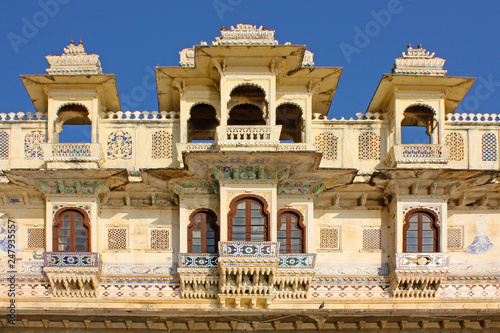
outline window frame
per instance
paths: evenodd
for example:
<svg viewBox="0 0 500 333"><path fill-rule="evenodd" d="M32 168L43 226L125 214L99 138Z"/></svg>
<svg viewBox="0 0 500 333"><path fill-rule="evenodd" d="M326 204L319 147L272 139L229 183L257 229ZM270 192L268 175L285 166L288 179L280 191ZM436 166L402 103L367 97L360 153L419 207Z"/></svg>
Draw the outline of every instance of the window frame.
<svg viewBox="0 0 500 333"><path fill-rule="evenodd" d="M53 232L52 236L53 244L52 243L53 252L91 252L91 234L90 219L86 211L80 208L76 207L69 207L67 208L63 208L56 212L54 218L54 222L52 230ZM59 231L63 225L62 217L69 212L75 212L81 214L83 217L82 225L86 227L87 231L87 240L86 245L87 247L87 251L80 251L72 250L75 246L74 222L74 217L71 223L70 230L73 229L73 232L69 234L70 240L70 250L64 251L59 250Z"/></svg>
<svg viewBox="0 0 500 333"><path fill-rule="evenodd" d="M237 213L237 207L240 203L244 201L257 202L260 206L260 211L264 219L264 238L262 241L270 241L270 214L268 209L268 205L267 201L263 198L257 195L248 194L244 194L236 197L231 202L229 206L230 209L228 215L228 241L235 241L233 238L234 235L233 230L233 218L235 218ZM246 237L245 241L258 242L254 240L248 239L252 235L251 230L252 225L251 220L252 216L248 216L247 213L245 217L246 221L245 225L246 229L245 233ZM244 209L248 210L248 206ZM250 212L251 210L251 204L250 206Z"/></svg>
<svg viewBox="0 0 500 333"><path fill-rule="evenodd" d="M298 228L301 233L300 242L300 248L301 248L300 252L293 252L288 249L291 248L292 244L287 242L286 244L287 252L281 252L280 248L280 253L294 254L295 253L306 253L306 228L304 224L304 220L303 216L299 210L288 208L283 208L278 211L277 218L278 218L277 223L277 235L279 232L282 224L281 217L286 214L290 215L294 215L297 219L297 224ZM287 234L286 239L292 239L291 234L290 236L291 228L286 229ZM292 223L288 219L285 223ZM280 237L278 235L277 238L279 242ZM280 246L281 249L281 243Z"/></svg>
<svg viewBox="0 0 500 333"><path fill-rule="evenodd" d="M436 213L432 210L423 208L413 209L407 212L405 215L403 227L403 253L435 253L440 252L440 240L441 234L440 230L439 219ZM422 252L422 245L430 245L428 244L422 244L422 224L423 222L421 218L422 215L427 215L431 220L431 228L435 231L433 247L434 245L434 251L430 252ZM415 252L407 252L407 238L406 234L411 224L409 219L416 215L418 216L418 236L417 238L418 242L417 246L419 251Z"/></svg>
<svg viewBox="0 0 500 333"><path fill-rule="evenodd" d="M220 228L217 222L217 214L213 210L205 208L200 208L202 209L197 209L190 214L189 219L190 222L187 228L188 235L188 253L218 253L218 243L220 240ZM202 225L201 234L202 234L201 241L201 245L202 251L198 252L193 252L193 238L192 233L197 223L195 219L198 214L204 214L205 218L201 220ZM207 246L206 241L206 223L207 225L206 216L211 215L213 220L210 222L208 222L211 226L214 232L215 244L215 252L207 252L206 249Z"/></svg>

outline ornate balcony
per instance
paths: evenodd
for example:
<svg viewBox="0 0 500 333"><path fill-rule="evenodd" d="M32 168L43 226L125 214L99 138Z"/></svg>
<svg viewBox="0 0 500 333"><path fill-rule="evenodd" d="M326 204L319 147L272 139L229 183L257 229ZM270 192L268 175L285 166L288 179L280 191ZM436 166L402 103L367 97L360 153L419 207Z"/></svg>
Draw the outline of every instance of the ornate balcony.
<svg viewBox="0 0 500 333"><path fill-rule="evenodd" d="M393 296L405 298L410 297L421 298L434 297L441 283L442 277L448 273L449 253L396 253L394 269L390 276L391 283L390 285Z"/></svg>
<svg viewBox="0 0 500 333"><path fill-rule="evenodd" d="M181 253L178 257L178 272L181 284L181 298L216 298L219 290L218 258L218 254L213 254L203 253L197 254Z"/></svg>
<svg viewBox="0 0 500 333"><path fill-rule="evenodd" d="M104 158L100 143L58 143L56 144L43 144L44 155L44 159L47 164L47 169L87 169L98 168L104 164Z"/></svg>
<svg viewBox="0 0 500 333"><path fill-rule="evenodd" d="M54 297L97 297L99 288L100 276L100 262L98 253L84 252L44 252L44 265L43 270L49 280L52 290Z"/></svg>
<svg viewBox="0 0 500 333"><path fill-rule="evenodd" d="M267 308L275 298L307 298L310 285L314 276L315 254L287 254L279 255L279 242L219 242L219 255L211 254L179 254L179 265L178 272L181 284L181 298L218 298L221 307L250 308Z"/></svg>
<svg viewBox="0 0 500 333"><path fill-rule="evenodd" d="M439 168L446 165L448 162L448 146L444 145L428 144L408 144L404 145L394 145L388 153L384 161L387 166L391 168Z"/></svg>
<svg viewBox="0 0 500 333"><path fill-rule="evenodd" d="M279 143L279 139L281 131L281 125L271 126L242 126L233 125L229 126L218 126L216 130L216 143L220 150L226 149L233 150L277 150Z"/></svg>

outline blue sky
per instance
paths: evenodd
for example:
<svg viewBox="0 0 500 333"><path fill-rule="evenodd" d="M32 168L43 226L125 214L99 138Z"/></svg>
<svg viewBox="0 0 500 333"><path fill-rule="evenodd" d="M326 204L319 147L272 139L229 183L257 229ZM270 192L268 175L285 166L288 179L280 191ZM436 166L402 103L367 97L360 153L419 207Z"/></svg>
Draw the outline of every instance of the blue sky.
<svg viewBox="0 0 500 333"><path fill-rule="evenodd" d="M254 23L276 31L275 37L280 43L305 44L315 54L314 61L317 66L339 66L344 68L330 111L330 117L351 117L365 111L382 75L389 72L396 57L406 50L406 45L422 43L424 48L447 60L445 66L449 76L468 76L480 78L474 85L460 109L465 112L500 113L500 67L498 63L500 52L500 1L417 1L413 0L367 1L263 1L237 0L175 1L110 1L44 0L37 1L18 0L1 2L0 7L1 112L35 111L19 77L22 74L44 74L48 65L44 56L51 54L61 54L72 37L76 42L82 37L87 53L99 53L104 73L115 73L122 106L126 97L149 76L155 66L177 66L179 59L179 51L203 40L210 43L217 36L222 25L227 28L238 23ZM147 90L147 95L130 99L130 110L158 110L157 98L154 90ZM342 51L342 44L356 48L356 52L348 54ZM355 39L360 30L368 36L363 40ZM474 91L479 83L484 86L479 94Z"/></svg>

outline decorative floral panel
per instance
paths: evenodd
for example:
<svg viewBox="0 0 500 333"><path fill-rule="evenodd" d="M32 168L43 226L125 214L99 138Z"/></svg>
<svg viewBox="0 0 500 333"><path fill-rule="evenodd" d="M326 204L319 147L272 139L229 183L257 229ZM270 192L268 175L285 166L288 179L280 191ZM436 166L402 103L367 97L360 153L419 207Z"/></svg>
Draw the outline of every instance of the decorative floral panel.
<svg viewBox="0 0 500 333"><path fill-rule="evenodd" d="M26 159L43 159L43 153L42 144L46 143L47 137L42 131L38 130L34 130L29 133L25 135L24 144L24 153Z"/></svg>
<svg viewBox="0 0 500 333"><path fill-rule="evenodd" d="M132 138L131 134L125 131L119 130L109 134L107 144L107 154L108 158L113 159L130 159L132 156Z"/></svg>

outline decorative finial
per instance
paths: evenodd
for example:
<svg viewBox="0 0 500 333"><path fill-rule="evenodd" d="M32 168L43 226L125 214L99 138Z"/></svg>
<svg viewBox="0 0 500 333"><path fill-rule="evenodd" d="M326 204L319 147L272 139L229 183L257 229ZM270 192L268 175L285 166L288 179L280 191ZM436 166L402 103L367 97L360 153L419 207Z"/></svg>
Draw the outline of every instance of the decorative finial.
<svg viewBox="0 0 500 333"><path fill-rule="evenodd" d="M409 43L408 42L407 48L410 49L411 48L411 44Z"/></svg>
<svg viewBox="0 0 500 333"><path fill-rule="evenodd" d="M71 39L70 44L70 45L74 45L74 43L73 39Z"/></svg>
<svg viewBox="0 0 500 333"><path fill-rule="evenodd" d="M422 49L422 45L420 42L418 45L418 49Z"/></svg>

